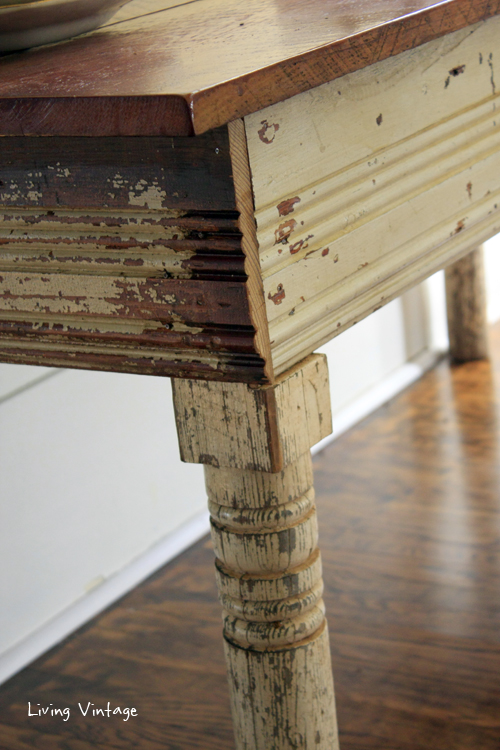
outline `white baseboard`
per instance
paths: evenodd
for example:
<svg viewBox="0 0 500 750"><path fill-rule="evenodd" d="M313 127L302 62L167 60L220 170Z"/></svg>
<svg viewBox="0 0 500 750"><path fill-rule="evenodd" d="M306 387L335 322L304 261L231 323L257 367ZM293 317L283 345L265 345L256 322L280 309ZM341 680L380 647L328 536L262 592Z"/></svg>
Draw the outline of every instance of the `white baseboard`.
<svg viewBox="0 0 500 750"><path fill-rule="evenodd" d="M203 512L186 523L113 576L94 588L90 592L0 656L0 684L8 679L65 638L78 628L119 599L157 570L209 532L208 512ZM442 354L427 352L414 360L405 364L333 416L333 433L315 446L312 452L316 454L343 433L418 379L424 372L434 366Z"/></svg>
<svg viewBox="0 0 500 750"><path fill-rule="evenodd" d="M184 524L117 573L101 583L80 599L0 656L0 685L4 682L134 588L157 570L182 552L209 532L209 516L206 510Z"/></svg>

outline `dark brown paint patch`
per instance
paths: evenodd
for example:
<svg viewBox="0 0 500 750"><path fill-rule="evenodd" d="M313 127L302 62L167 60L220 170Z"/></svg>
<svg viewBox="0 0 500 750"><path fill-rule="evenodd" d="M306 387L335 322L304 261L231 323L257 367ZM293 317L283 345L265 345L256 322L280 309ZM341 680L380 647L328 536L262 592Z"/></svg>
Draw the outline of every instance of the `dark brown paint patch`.
<svg viewBox="0 0 500 750"><path fill-rule="evenodd" d="M324 257L328 255L330 250L329 249L328 247L323 249L321 255Z"/></svg>

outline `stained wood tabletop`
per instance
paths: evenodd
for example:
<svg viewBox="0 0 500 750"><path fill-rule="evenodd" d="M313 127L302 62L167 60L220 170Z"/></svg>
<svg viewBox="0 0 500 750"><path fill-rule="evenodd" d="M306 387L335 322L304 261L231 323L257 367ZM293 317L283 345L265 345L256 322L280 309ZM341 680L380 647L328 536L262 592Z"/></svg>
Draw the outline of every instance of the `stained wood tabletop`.
<svg viewBox="0 0 500 750"><path fill-rule="evenodd" d="M500 0L307 0L191 0L181 3L170 0L132 0L98 30L64 42L0 57L0 135L192 135L205 131L366 66L500 13Z"/></svg>

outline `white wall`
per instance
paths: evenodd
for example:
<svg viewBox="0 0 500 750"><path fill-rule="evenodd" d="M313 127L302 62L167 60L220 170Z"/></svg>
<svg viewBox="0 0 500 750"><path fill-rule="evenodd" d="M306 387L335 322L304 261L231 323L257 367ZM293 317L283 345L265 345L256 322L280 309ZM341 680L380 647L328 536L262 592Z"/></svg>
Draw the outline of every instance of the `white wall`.
<svg viewBox="0 0 500 750"><path fill-rule="evenodd" d="M178 539L178 548L207 529L202 469L179 461L169 380L140 376L0 365L0 599L4 615L0 621L0 682L142 578L171 555L172 546L160 547L167 540ZM329 359L334 425L337 434L417 376L422 370L406 363L446 344L443 279L438 275L350 329L323 348ZM500 319L500 254L497 239L486 249L490 319ZM189 531L192 519L204 519ZM157 549L156 556L148 557L150 549ZM136 573L122 577L126 570ZM182 527L185 537L177 536Z"/></svg>
<svg viewBox="0 0 500 750"><path fill-rule="evenodd" d="M3 615L0 627L0 653L6 651L118 571L205 508L202 467L180 463L168 379L65 370L7 399L6 394L20 382L26 383L27 373L37 379L39 368L22 368L0 365L0 390L4 399L0 406L0 597Z"/></svg>

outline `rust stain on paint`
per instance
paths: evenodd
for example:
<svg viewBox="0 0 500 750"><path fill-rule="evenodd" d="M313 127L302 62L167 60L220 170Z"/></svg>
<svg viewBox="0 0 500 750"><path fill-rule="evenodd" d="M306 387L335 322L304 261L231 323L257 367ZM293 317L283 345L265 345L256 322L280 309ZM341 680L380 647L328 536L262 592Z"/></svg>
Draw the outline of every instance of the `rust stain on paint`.
<svg viewBox="0 0 500 750"><path fill-rule="evenodd" d="M282 301L285 297L285 292L284 288L282 284L278 284L277 288L277 292L273 295L269 292L268 297L275 305L281 304Z"/></svg>
<svg viewBox="0 0 500 750"><path fill-rule="evenodd" d="M287 221L280 224L277 230L275 230L275 244L286 244L291 234L295 229L298 223L293 219Z"/></svg>
<svg viewBox="0 0 500 750"><path fill-rule="evenodd" d="M449 71L450 76L455 77L456 77L461 74L464 73L466 66L465 64L458 66Z"/></svg>
<svg viewBox="0 0 500 750"><path fill-rule="evenodd" d="M280 216L286 216L293 212L295 204L299 203L301 200L299 196L294 197L290 198L283 201L277 205L277 209Z"/></svg>
<svg viewBox="0 0 500 750"><path fill-rule="evenodd" d="M324 257L328 255L330 250L329 251L329 247L327 247L323 249L321 255Z"/></svg>
<svg viewBox="0 0 500 750"><path fill-rule="evenodd" d="M269 124L267 120L261 122L262 127L258 130L258 134L261 141L266 144L270 144L274 141L276 133L279 129L279 124L273 123Z"/></svg>
<svg viewBox="0 0 500 750"><path fill-rule="evenodd" d="M465 228L465 220L459 220L455 229L454 234L457 234Z"/></svg>
<svg viewBox="0 0 500 750"><path fill-rule="evenodd" d="M466 187L469 198L472 199L472 188L473 186L471 182L469 182Z"/></svg>

